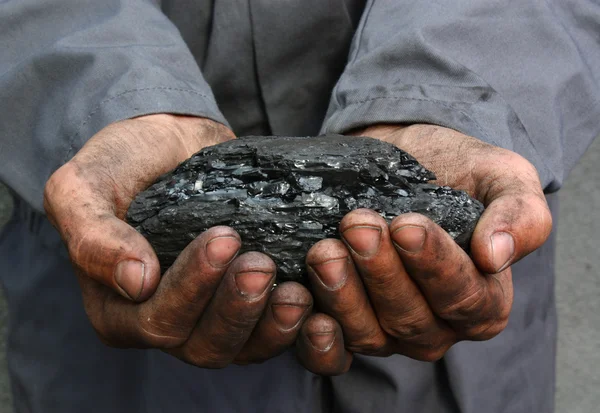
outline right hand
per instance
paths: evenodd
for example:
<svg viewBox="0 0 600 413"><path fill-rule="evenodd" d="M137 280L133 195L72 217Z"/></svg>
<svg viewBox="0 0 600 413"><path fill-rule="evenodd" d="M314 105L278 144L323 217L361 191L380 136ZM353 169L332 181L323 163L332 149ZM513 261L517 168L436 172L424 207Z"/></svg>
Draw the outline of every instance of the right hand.
<svg viewBox="0 0 600 413"><path fill-rule="evenodd" d="M158 259L149 243L123 220L130 203L136 195L159 177L204 147L235 138L234 133L221 124L203 118L158 114L122 121L108 126L91 138L73 159L56 171L47 182L44 195L44 205L49 219L59 232L67 247L81 287L85 309L94 328L103 342L115 347L159 348L191 364L201 367L218 368L233 363L259 362L278 355L294 343L303 321L312 310L312 296L298 283L284 283L271 291L276 271L274 263L264 254L250 252L237 256L241 243L238 233L227 227L213 227L197 237L181 254L168 271L161 277Z"/></svg>

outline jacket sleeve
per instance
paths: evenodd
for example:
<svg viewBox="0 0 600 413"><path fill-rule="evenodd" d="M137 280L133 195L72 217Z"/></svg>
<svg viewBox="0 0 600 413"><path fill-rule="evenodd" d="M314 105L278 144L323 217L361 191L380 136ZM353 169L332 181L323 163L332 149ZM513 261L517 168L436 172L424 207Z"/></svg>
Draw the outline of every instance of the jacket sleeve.
<svg viewBox="0 0 600 413"><path fill-rule="evenodd" d="M52 172L72 157L93 134L112 122L141 115L164 112L204 116L222 123L226 123L216 104L209 87L176 28L161 11L159 1L145 0L10 0L0 5L0 179L36 210L42 211L43 186Z"/></svg>
<svg viewBox="0 0 600 413"><path fill-rule="evenodd" d="M334 90L322 132L343 132L350 129L378 123L429 123L449 127L492 144L512 150L526 157L538 169L544 188L549 192L557 190L567 174L600 131L600 45L597 40L600 29L600 5L592 0L452 0L418 1L379 0L368 2L352 45L348 63Z"/></svg>

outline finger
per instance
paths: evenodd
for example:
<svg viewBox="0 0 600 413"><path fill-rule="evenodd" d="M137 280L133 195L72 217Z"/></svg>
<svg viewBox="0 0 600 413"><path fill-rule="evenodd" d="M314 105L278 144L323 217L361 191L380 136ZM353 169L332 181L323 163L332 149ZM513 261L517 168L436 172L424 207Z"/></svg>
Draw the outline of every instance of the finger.
<svg viewBox="0 0 600 413"><path fill-rule="evenodd" d="M498 273L541 246L547 239L552 229L552 217L545 199L535 168L523 158L511 152L509 156L498 157L495 161L499 166L486 168L489 173L476 179L478 183L477 193L487 206L475 229L471 243L471 249L473 260L481 271L488 273Z"/></svg>
<svg viewBox="0 0 600 413"><path fill-rule="evenodd" d="M129 299L136 301L144 301L155 291L160 278L159 263L149 243L130 226L121 221L133 197L163 173L173 168L205 144L209 144L221 136L210 128L197 128L206 132L201 140L194 134L186 139L182 138L178 125L190 122L187 117L178 117L175 124L171 115L155 115L116 123L102 130L86 143L76 156L52 175L46 185L44 195L44 207L50 220L62 236L74 265L77 269ZM160 122L147 120L159 118ZM201 120L193 120L195 126Z"/></svg>
<svg viewBox="0 0 600 413"><path fill-rule="evenodd" d="M341 241L332 239L327 239L319 242L312 247L307 254L307 267L313 293L321 311L333 317L340 325L342 329L346 348L352 352L375 355L382 355L389 350L387 335L382 329L358 274L347 249Z"/></svg>
<svg viewBox="0 0 600 413"><path fill-rule="evenodd" d="M479 339L488 339L499 333L506 325L512 302L512 284L510 270L491 276L480 274L468 255L461 249L443 229L422 215L412 213L402 215L394 219L390 226L394 243L408 273L419 286L435 314L448 322L459 334L460 338Z"/></svg>
<svg viewBox="0 0 600 413"><path fill-rule="evenodd" d="M433 125L414 125L406 127L386 127L378 125L359 132L366 135L391 142L410 153L438 176L437 183L466 191L484 203L486 208L475 229L471 243L472 258L480 270L486 273L498 273L541 246L549 236L552 228L552 218L545 199L537 171L531 163L521 156L511 151L487 144L474 138L449 129Z"/></svg>
<svg viewBox="0 0 600 413"><path fill-rule="evenodd" d="M290 347L295 342L302 323L311 313L313 302L310 292L301 284L294 282L286 282L279 285L272 291L268 304L252 334L235 360L238 364L264 361L280 354Z"/></svg>
<svg viewBox="0 0 600 413"><path fill-rule="evenodd" d="M214 295L229 264L237 253L241 245L239 235L229 227L214 227L203 233L185 248L172 266L165 274L155 294L147 301L141 304L135 304L116 295L106 295L104 302L91 298L87 304L89 316L99 334L114 345L129 347L155 347L162 348L178 346L187 340L201 315ZM84 275L79 278L83 283L84 292L94 288L87 285L94 281Z"/></svg>
<svg viewBox="0 0 600 413"><path fill-rule="evenodd" d="M435 317L427 301L418 287L408 274L390 239L388 225L380 215L370 210L360 209L347 214L341 221L340 231L345 242L349 245L353 260L361 276L377 314L380 324L387 333L396 338L414 343L429 343L433 335L451 339L452 331Z"/></svg>
<svg viewBox="0 0 600 413"><path fill-rule="evenodd" d="M238 257L232 262L220 284L211 302L184 345L169 352L191 364L202 367L215 368L221 368L230 364L242 349L260 318L266 306L274 280L276 268L272 260L264 254L253 252L248 252Z"/></svg>
<svg viewBox="0 0 600 413"><path fill-rule="evenodd" d="M303 323L297 342L297 355L304 367L310 371L316 374L328 376L340 375L348 371L352 362L352 354L345 349L343 335L340 325L332 318L324 314L313 314Z"/></svg>

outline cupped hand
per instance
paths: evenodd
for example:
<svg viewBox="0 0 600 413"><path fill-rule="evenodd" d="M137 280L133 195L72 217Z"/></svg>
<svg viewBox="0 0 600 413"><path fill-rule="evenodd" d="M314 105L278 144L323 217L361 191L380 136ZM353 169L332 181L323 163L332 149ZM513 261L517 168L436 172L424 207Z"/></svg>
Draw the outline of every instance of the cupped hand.
<svg viewBox="0 0 600 413"><path fill-rule="evenodd" d="M229 227L214 227L197 237L180 255L172 266L161 277L158 259L149 243L122 219L132 199L160 176L204 147L235 138L228 128L209 119L161 114L121 121L108 126L91 138L75 157L52 175L45 188L45 207L48 217L62 236L78 276L86 312L99 337L108 345L120 347L159 348L189 363L202 367L223 367L229 364L258 362L277 355L294 343L302 322L312 309L312 297L304 287L295 283L285 283L272 290L276 267L267 256L253 251L237 256L241 245L240 236Z"/></svg>
<svg viewBox="0 0 600 413"><path fill-rule="evenodd" d="M424 216L412 213L398 216L388 225L380 215L370 210L356 210L345 216L340 225L341 241L329 239L317 243L307 254L307 265L315 302L322 313L311 316L304 324L298 343L300 359L309 370L322 374L341 374L349 368L353 353L380 356L399 354L420 360L431 361L440 359L452 345L461 340L487 340L499 334L507 325L513 299L513 289L510 266L542 245L550 234L552 221L536 170L527 160L513 152L490 145L450 129L428 125L401 126L373 126L356 134L382 139L404 149L437 175L437 184L464 190L484 203L486 209L476 227L472 238L470 255L464 252L443 229Z"/></svg>

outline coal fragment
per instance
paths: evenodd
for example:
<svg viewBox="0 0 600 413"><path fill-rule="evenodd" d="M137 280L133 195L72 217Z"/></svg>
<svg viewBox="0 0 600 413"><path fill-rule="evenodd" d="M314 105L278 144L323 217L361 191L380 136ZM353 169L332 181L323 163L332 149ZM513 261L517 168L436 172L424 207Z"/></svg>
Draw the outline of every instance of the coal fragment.
<svg viewBox="0 0 600 413"><path fill-rule="evenodd" d="M447 231L464 250L468 249L471 236L484 207L464 192L427 183L436 176L423 167L412 156L392 145L372 138L325 135L316 137L245 137L205 148L161 178L132 202L126 220L149 240L158 255L163 271L171 265L181 251L199 234L212 226L225 225L233 227L242 237L243 251L261 251L271 256L277 265L279 281L292 280L305 282L305 255L313 244L324 238L339 238L338 225L345 214L356 208L369 208L378 212L389 222L397 215L408 212L417 212L427 216Z"/></svg>

